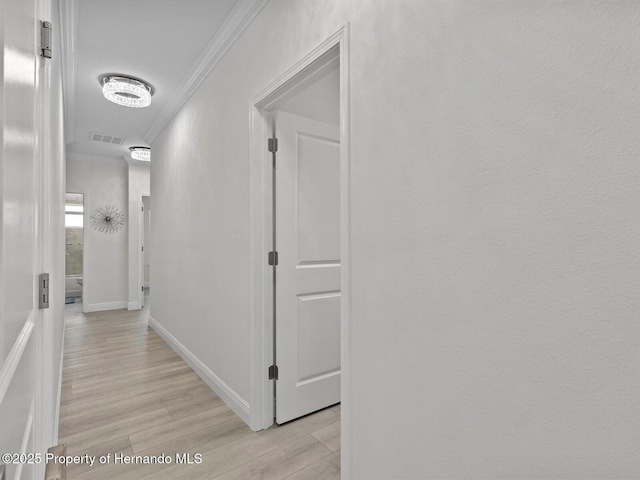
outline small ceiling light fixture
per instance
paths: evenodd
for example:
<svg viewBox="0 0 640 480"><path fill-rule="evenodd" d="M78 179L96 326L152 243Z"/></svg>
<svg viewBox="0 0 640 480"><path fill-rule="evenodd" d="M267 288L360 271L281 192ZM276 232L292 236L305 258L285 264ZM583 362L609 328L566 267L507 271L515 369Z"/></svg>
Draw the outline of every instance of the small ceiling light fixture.
<svg viewBox="0 0 640 480"><path fill-rule="evenodd" d="M105 75L100 78L100 83L102 86L103 95L110 101L120 105L135 108L149 107L154 90L152 86L141 80L123 75Z"/></svg>
<svg viewBox="0 0 640 480"><path fill-rule="evenodd" d="M143 161L150 161L150 147L139 146L129 147L131 153L131 157L136 160Z"/></svg>

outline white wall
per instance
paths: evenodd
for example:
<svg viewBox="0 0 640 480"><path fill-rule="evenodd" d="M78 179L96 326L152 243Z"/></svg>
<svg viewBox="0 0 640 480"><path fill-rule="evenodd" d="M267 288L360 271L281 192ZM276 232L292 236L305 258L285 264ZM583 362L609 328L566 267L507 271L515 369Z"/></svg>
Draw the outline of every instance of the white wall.
<svg viewBox="0 0 640 480"><path fill-rule="evenodd" d="M140 257L141 253L138 248L139 240L139 222L142 215L140 203L140 194L150 194L150 168L148 164L141 164L132 162L128 164L128 216L127 221L129 226L128 255L128 309L136 309L141 307L139 303L139 293L144 281L139 272Z"/></svg>
<svg viewBox="0 0 640 480"><path fill-rule="evenodd" d="M0 452L25 452L42 453L57 441L56 423L64 326L64 150L58 33L55 29L57 24L57 3L50 1L24 2L20 0L0 1L0 108L2 112L0 176ZM49 20L54 24L53 51L58 54L49 60L38 57L40 20ZM8 465L5 478L43 478L43 465ZM37 278L42 271L50 274L50 308L43 310L38 309Z"/></svg>
<svg viewBox="0 0 640 480"><path fill-rule="evenodd" d="M640 4L633 2L539 2L535 1L431 2L396 0L297 2L293 0L271 0L152 147L154 207L166 220L153 223L153 317L245 400L249 398L249 193L247 105L253 96L348 21L351 25L351 275L350 416L342 424L349 434L351 457L342 465L347 479L429 478L636 478L640 469L640 359L637 354L640 250L640 165L638 158L640 51Z"/></svg>
<svg viewBox="0 0 640 480"><path fill-rule="evenodd" d="M128 173L126 161L73 154L69 154L67 165L67 192L85 194L85 209L89 216L99 207L110 205L120 209L125 215L125 224L118 232L112 233L99 232L86 221L84 238L85 244L84 269L83 302L84 311L94 311L127 308L128 264L128 225L129 219L127 195Z"/></svg>

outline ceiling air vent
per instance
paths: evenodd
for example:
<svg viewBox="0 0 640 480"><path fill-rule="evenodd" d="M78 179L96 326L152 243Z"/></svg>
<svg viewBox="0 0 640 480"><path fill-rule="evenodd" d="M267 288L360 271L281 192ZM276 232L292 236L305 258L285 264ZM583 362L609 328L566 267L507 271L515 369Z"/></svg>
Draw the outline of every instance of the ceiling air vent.
<svg viewBox="0 0 640 480"><path fill-rule="evenodd" d="M124 141L124 138L115 136L97 133L93 132L91 135L91 140L98 142L118 145L122 145Z"/></svg>

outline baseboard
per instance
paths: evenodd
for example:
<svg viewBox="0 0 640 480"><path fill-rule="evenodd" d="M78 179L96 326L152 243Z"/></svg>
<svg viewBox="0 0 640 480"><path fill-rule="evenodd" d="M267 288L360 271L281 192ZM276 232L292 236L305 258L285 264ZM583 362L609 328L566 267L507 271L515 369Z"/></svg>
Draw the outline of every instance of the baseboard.
<svg viewBox="0 0 640 480"><path fill-rule="evenodd" d="M141 308L139 302L135 301L137 302L128 302L127 307L128 310L137 310Z"/></svg>
<svg viewBox="0 0 640 480"><path fill-rule="evenodd" d="M250 425L250 405L223 381L182 344L168 331L150 316L148 321L151 328L175 351L180 355L183 359L202 379L247 425Z"/></svg>
<svg viewBox="0 0 640 480"><path fill-rule="evenodd" d="M118 301L116 302L109 302L103 303L87 304L86 307L85 312L89 313L90 312L105 311L110 310L123 309L127 308L127 301Z"/></svg>

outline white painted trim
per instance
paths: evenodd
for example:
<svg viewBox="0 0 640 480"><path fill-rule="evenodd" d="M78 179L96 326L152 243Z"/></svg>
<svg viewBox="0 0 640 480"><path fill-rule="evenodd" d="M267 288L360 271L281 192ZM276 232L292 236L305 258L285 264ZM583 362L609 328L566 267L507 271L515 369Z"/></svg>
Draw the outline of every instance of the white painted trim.
<svg viewBox="0 0 640 480"><path fill-rule="evenodd" d="M34 392L25 424L20 453L24 452L30 437L33 436L33 449L38 452L43 450L46 443L49 439L50 429L53 423L47 410L51 403L51 377L48 372L52 344L48 333L54 320L52 311L39 309L39 273L49 272L51 281L56 281L55 274L49 267L53 265L49 258L49 244L48 240L51 235L51 225L50 218L52 206L49 197L49 166L47 160L47 155L51 149L50 137L51 129L46 119L50 118L50 105L47 98L51 88L51 66L39 59L36 63L35 76L35 126L34 185L35 229L33 233L35 239L33 255L33 292L34 330L32 336L34 345L35 379ZM35 18L51 18L48 10L42 0L37 0L35 4ZM19 464L15 470L14 479L19 480L22 475L23 464ZM43 471L43 467L34 464L34 476L40 476ZM50 303L53 307L57 300L50 295ZM35 32L40 28L36 19Z"/></svg>
<svg viewBox="0 0 640 480"><path fill-rule="evenodd" d="M28 445L30 440L34 434L34 420L36 399L35 395L32 399L29 413L26 421L19 453L22 454L29 453L33 452L27 452ZM21 480L22 472L24 465L22 462L17 465L14 475L14 480Z"/></svg>
<svg viewBox="0 0 640 480"><path fill-rule="evenodd" d="M65 138L67 145L75 140L76 85L77 40L78 8L78 0L65 0L59 2L59 24L58 29L59 33L61 52L60 51L64 108Z"/></svg>
<svg viewBox="0 0 640 480"><path fill-rule="evenodd" d="M1 405L25 350L29 342L35 326L35 314L36 310L32 310L31 314L25 323L12 348L0 369L0 405Z"/></svg>
<svg viewBox="0 0 640 480"><path fill-rule="evenodd" d="M348 479L353 477L352 466L353 436L351 407L352 389L350 353L352 352L351 333L352 278L351 271L351 211L350 207L351 179L350 170L351 166L350 123L350 24L346 23L340 43L340 137L341 161L340 165L341 185L341 201L340 205L341 225L341 376L341 478Z"/></svg>
<svg viewBox="0 0 640 480"><path fill-rule="evenodd" d="M150 192L146 192L138 194L137 217L138 220L137 225L138 236L137 237L137 249L136 253L137 267L136 285L144 286L144 256L142 252L143 243L145 242L144 235L144 213L142 209L144 205L143 197L151 197ZM138 308L142 308L144 305L144 292L142 288L138 290L136 286L138 297Z"/></svg>
<svg viewBox="0 0 640 480"><path fill-rule="evenodd" d="M128 302L127 306L127 310L138 310L142 307L140 307L140 303L136 301L137 302Z"/></svg>
<svg viewBox="0 0 640 480"><path fill-rule="evenodd" d="M127 308L127 301L113 301L115 302L110 302L89 304L85 305L84 313L87 313L101 311L114 310L119 309L123 309Z"/></svg>
<svg viewBox="0 0 640 480"><path fill-rule="evenodd" d="M270 273L265 261L271 240L271 168L265 143L272 133L269 110L285 95L332 62L336 56L332 51L335 47L339 48L340 63L341 207L341 283L342 294L341 311L341 360L342 436L343 478L349 478L351 466L350 459L351 444L350 431L350 389L349 373L351 288L350 261L350 182L349 178L350 166L349 118L350 101L349 78L349 24L347 24L265 88L250 101L250 262L251 274L250 294L251 316L250 322L251 414L250 426L254 430L266 429L273 424L273 380L268 380L266 373L272 358L273 330L271 322L272 314L272 289Z"/></svg>
<svg viewBox="0 0 640 480"><path fill-rule="evenodd" d="M246 423L250 424L250 406L247 402L212 371L167 330L150 316L148 322L150 327L178 354L227 405Z"/></svg>
<svg viewBox="0 0 640 480"><path fill-rule="evenodd" d="M88 271L86 258L89 258L89 243L88 238L89 234L90 216L91 209L90 202L90 195L84 192L74 192L83 194L83 257L82 274L83 278L82 293L82 310L84 314L90 312L87 310L91 279L89 275L87 275Z"/></svg>
<svg viewBox="0 0 640 480"><path fill-rule="evenodd" d="M252 99L251 103L258 109L268 111L284 97L301 84L317 74L322 72L327 66L331 66L337 55L330 54L330 51L340 44L344 28L342 29L324 42L318 47L297 63L289 70L275 80ZM309 70L306 70L310 67L314 67Z"/></svg>
<svg viewBox="0 0 640 480"><path fill-rule="evenodd" d="M164 129L184 105L210 73L228 50L269 0L238 0L216 34L211 40L197 61L194 67L180 86L172 95L171 99L160 113L147 131L143 138L150 145Z"/></svg>
<svg viewBox="0 0 640 480"><path fill-rule="evenodd" d="M271 271L265 260L270 249L265 246L270 245L272 217L270 203L272 193L270 160L268 152L264 147L266 139L272 135L269 115L259 111L253 102L250 106L250 243L250 290L249 294L251 309L250 330L250 401L253 406L250 427L255 431L265 429L273 424L273 382L266 379L265 365L270 365L273 354L272 344L266 336L265 319L271 317L272 305L272 292Z"/></svg>

